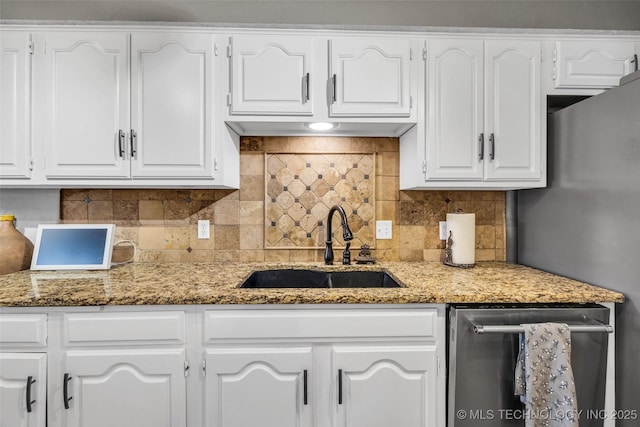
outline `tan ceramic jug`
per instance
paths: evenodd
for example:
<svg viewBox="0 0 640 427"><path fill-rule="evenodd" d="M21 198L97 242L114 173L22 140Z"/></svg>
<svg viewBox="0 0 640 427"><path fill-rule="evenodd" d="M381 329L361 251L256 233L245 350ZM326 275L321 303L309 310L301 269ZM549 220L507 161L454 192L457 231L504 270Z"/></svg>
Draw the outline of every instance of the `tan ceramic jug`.
<svg viewBox="0 0 640 427"><path fill-rule="evenodd" d="M33 252L33 243L16 229L14 223L14 215L0 215L0 274L6 274L30 268L31 260Z"/></svg>

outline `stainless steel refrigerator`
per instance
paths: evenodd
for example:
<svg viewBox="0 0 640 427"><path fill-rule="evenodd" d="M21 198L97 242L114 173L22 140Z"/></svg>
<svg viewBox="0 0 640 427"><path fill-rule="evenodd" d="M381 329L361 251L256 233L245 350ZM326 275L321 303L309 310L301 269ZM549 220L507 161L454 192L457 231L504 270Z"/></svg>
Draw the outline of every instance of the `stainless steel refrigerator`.
<svg viewBox="0 0 640 427"><path fill-rule="evenodd" d="M617 426L638 427L640 420L640 229L640 77L623 85L560 110L549 116L548 149L548 188L517 191L517 261L522 264L566 276L621 292L625 295L627 301L617 306L616 323L616 409L636 411L637 418L628 417L617 421Z"/></svg>

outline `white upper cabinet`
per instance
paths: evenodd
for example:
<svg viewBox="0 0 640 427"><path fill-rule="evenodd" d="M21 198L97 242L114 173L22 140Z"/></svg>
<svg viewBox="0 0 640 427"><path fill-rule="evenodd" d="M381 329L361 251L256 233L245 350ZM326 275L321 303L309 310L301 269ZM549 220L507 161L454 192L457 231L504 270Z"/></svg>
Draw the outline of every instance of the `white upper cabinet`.
<svg viewBox="0 0 640 427"><path fill-rule="evenodd" d="M34 70L37 90L34 94L34 99L41 114L35 116L42 125L45 176L48 178L128 178L130 173L124 138L121 133L128 132L129 123L128 48L128 35L124 33L79 32L75 31L38 34L35 38Z"/></svg>
<svg viewBox="0 0 640 427"><path fill-rule="evenodd" d="M426 120L401 138L400 148L401 154L400 183L402 189L429 188L524 188L545 186L543 163L544 155L542 128L543 112L541 102L541 45L538 41L516 40L484 40L462 39L435 39L427 41L425 92ZM425 159L420 170L416 160L421 158Z"/></svg>
<svg viewBox="0 0 640 427"><path fill-rule="evenodd" d="M427 136L427 176L433 179L470 179L481 180L483 176L483 168L478 156L482 148L480 138L483 131L483 108L484 102L483 79L483 41L461 39L459 40L430 40L427 52Z"/></svg>
<svg viewBox="0 0 640 427"><path fill-rule="evenodd" d="M31 154L30 113L30 84L31 56L29 52L31 44L31 38L29 32L1 30L0 37L0 178L29 178L31 174L30 158Z"/></svg>
<svg viewBox="0 0 640 427"><path fill-rule="evenodd" d="M313 50L312 37L281 36L267 37L261 36L232 36L230 40L229 48L231 57L231 79L230 114L289 115L311 115L313 111L311 99L311 82L321 77L312 74L313 68Z"/></svg>
<svg viewBox="0 0 640 427"><path fill-rule="evenodd" d="M553 55L555 88L582 88L605 89L619 85L620 78L636 70L637 66L635 61L637 61L635 46L634 42L614 41L582 40L578 41L562 41L556 42Z"/></svg>
<svg viewBox="0 0 640 427"><path fill-rule="evenodd" d="M484 163L486 180L524 181L531 180L536 181L542 177L542 135L541 87L540 60L541 48L540 43L533 41L487 41L485 47L485 136Z"/></svg>
<svg viewBox="0 0 640 427"><path fill-rule="evenodd" d="M131 79L132 103L130 149L132 176L136 178L188 178L209 177L213 176L213 148L214 144L213 129L213 36L204 34L160 33L133 34L132 41Z"/></svg>
<svg viewBox="0 0 640 427"><path fill-rule="evenodd" d="M409 117L411 112L410 65L412 57L410 40L396 39L339 38L330 40L330 77L332 84L330 116L360 117L364 116L399 117Z"/></svg>

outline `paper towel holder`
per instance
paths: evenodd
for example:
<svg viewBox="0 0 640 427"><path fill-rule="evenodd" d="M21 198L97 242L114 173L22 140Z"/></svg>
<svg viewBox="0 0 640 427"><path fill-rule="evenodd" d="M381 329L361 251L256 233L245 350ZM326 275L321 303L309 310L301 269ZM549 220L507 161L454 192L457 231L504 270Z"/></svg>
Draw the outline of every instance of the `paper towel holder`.
<svg viewBox="0 0 640 427"><path fill-rule="evenodd" d="M450 266L462 268L471 268L475 266L475 263L466 264L456 263L453 262L453 254L452 247L454 243L452 234L452 230L449 230L449 235L446 241L445 254L443 264ZM465 212L459 208L454 213L461 213Z"/></svg>

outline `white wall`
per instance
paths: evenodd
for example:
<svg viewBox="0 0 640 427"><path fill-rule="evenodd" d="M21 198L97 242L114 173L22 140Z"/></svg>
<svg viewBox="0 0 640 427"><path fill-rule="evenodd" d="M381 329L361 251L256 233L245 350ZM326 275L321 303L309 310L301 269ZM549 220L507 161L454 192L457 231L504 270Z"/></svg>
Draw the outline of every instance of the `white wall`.
<svg viewBox="0 0 640 427"><path fill-rule="evenodd" d="M569 0L552 1L536 0L406 0L323 0L202 0L198 1L182 0L167 1L149 0L73 0L69 1L51 0L1 0L0 19L55 20L87 20L110 21L114 20L237 23L367 25L448 26L473 27L595 29L640 30L640 0L618 1L596 0L585 1Z"/></svg>
<svg viewBox="0 0 640 427"><path fill-rule="evenodd" d="M54 189L2 189L0 192L0 214L13 214L16 218L16 226L20 231L24 231L24 227L33 227L40 223L57 223L60 215L60 190Z"/></svg>

